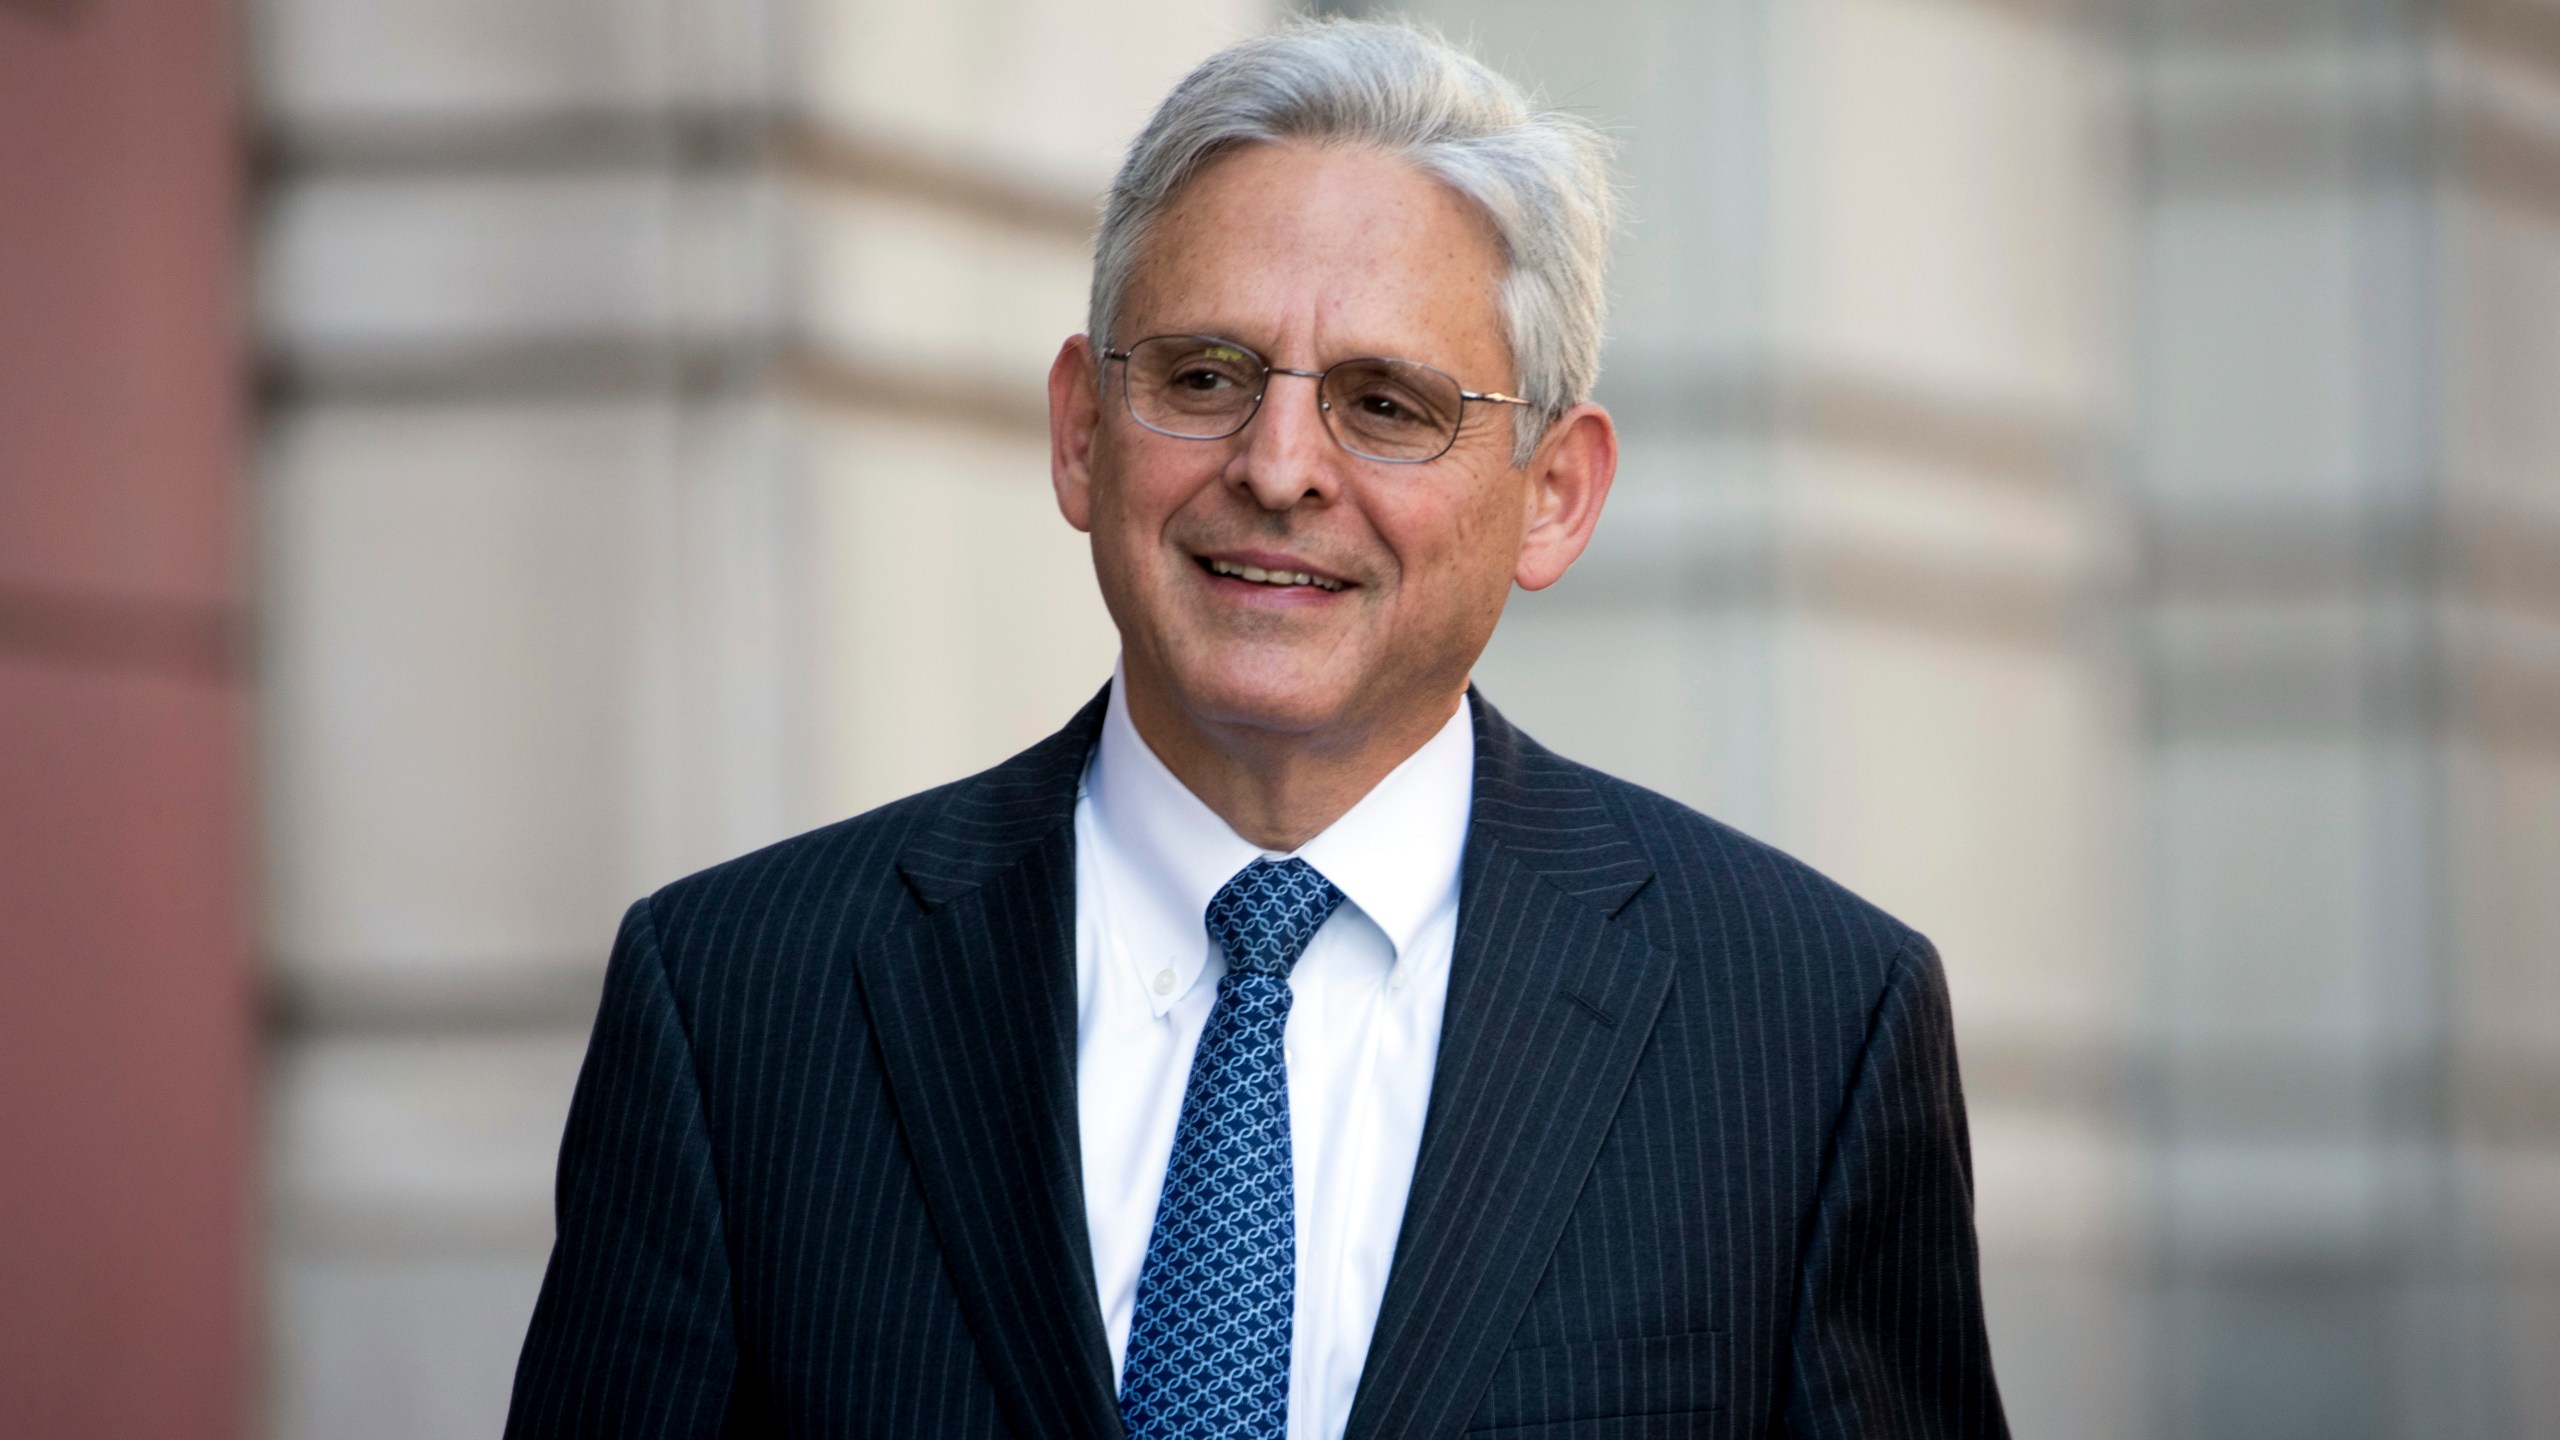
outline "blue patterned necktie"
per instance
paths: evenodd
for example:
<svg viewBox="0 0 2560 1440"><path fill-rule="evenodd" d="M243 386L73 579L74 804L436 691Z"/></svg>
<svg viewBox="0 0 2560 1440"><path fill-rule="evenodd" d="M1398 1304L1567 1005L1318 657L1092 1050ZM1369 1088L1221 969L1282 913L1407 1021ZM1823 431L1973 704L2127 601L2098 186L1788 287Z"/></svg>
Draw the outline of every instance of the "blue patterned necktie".
<svg viewBox="0 0 2560 1440"><path fill-rule="evenodd" d="M1119 1407L1130 1440L1280 1440L1285 1435L1293 1321L1295 1244L1293 1173L1283 1040L1290 1004L1289 971L1344 896L1315 869L1295 857L1279 863L1257 859L1229 881L1210 902L1205 920L1229 962L1195 1053L1135 1304Z"/></svg>

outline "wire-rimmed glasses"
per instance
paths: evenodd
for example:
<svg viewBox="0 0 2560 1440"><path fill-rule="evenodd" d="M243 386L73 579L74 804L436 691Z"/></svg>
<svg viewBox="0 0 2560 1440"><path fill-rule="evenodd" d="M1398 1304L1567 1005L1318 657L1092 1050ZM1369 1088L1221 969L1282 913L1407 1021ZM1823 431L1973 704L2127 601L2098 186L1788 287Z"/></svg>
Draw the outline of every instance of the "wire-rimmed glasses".
<svg viewBox="0 0 2560 1440"><path fill-rule="evenodd" d="M1314 379L1319 412L1334 441L1350 454L1385 463L1412 464L1436 460L1455 444L1466 402L1512 405L1530 404L1519 396L1466 390L1448 373L1418 362L1376 357L1345 359L1318 371L1273 366L1251 348L1216 336L1160 335L1137 341L1124 350L1104 350L1103 360L1124 362L1124 400L1133 419L1151 431L1178 438L1218 441L1242 431L1258 411L1273 374Z"/></svg>

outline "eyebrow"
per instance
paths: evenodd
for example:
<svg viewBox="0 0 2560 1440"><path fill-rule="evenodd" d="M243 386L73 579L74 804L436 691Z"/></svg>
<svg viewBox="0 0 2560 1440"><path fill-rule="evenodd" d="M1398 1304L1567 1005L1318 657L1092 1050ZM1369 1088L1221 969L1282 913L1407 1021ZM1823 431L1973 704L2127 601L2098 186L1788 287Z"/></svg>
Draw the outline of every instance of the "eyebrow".
<svg viewBox="0 0 2560 1440"><path fill-rule="evenodd" d="M1274 345L1245 333L1248 328L1216 325L1190 326L1169 321L1142 329L1129 329L1125 336L1115 334L1113 344L1120 347L1141 339L1170 335L1187 335L1224 341L1247 348L1267 364L1282 365L1273 353ZM1394 359L1424 364L1454 376L1459 372L1446 360L1389 345L1342 347L1337 354L1313 356L1304 367L1318 369L1350 359Z"/></svg>

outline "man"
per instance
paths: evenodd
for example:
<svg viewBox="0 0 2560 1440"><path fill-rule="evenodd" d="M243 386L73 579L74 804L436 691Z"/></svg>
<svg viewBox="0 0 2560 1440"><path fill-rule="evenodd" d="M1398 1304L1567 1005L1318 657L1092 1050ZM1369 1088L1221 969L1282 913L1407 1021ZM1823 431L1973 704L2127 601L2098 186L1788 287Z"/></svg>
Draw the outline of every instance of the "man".
<svg viewBox="0 0 2560 1440"><path fill-rule="evenodd" d="M1232 1437L2002 1435L1980 1312L1964 1124L1940 971L1925 940L1796 863L1665 799L1557 758L1506 723L1467 683L1511 588L1553 584L1589 541L1616 466L1611 419L1591 402L1610 199L1598 140L1441 43L1396 27L1334 23L1237 45L1186 78L1138 138L1107 202L1088 335L1067 340L1050 375L1054 484L1064 517L1086 533L1124 651L1112 685L1057 735L995 769L684 880L635 905L623 928L561 1159L558 1243L518 1376L510 1434Z"/></svg>

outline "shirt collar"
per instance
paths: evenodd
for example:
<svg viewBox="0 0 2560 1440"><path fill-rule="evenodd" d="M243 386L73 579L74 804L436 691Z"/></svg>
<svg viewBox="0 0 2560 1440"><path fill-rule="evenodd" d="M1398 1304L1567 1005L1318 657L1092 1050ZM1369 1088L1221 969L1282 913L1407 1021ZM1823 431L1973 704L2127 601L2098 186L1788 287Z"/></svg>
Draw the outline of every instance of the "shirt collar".
<svg viewBox="0 0 2560 1440"><path fill-rule="evenodd" d="M1116 670L1100 739L1085 778L1085 798L1127 884L1111 886L1105 902L1155 1013L1162 1014L1197 982L1214 949L1206 933L1204 913L1218 890L1255 858L1285 858L1243 839L1169 770L1137 731L1125 703L1125 680ZM1463 698L1450 719L1345 814L1294 853L1322 873L1386 935L1400 967L1421 930L1443 906L1455 901L1472 796L1474 741L1470 700Z"/></svg>

